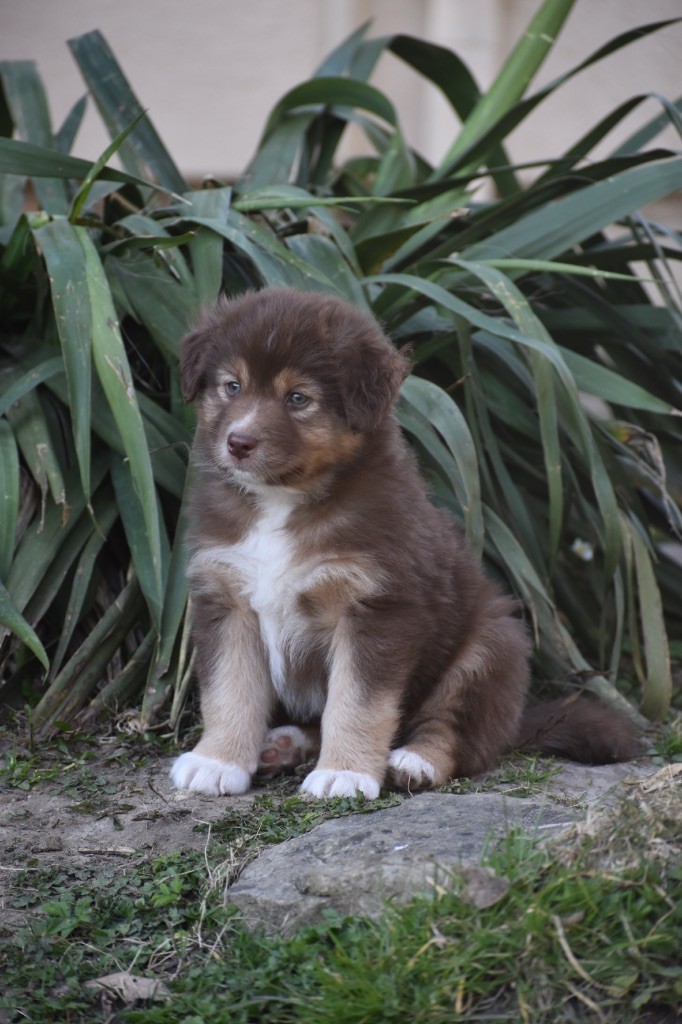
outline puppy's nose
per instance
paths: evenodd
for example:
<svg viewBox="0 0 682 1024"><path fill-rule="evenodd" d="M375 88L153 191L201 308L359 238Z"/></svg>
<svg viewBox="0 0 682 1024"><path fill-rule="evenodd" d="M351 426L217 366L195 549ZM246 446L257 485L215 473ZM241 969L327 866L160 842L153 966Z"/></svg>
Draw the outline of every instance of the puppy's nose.
<svg viewBox="0 0 682 1024"><path fill-rule="evenodd" d="M247 458L251 453L258 443L257 438L250 435L232 432L228 436L227 440L229 452L240 460Z"/></svg>

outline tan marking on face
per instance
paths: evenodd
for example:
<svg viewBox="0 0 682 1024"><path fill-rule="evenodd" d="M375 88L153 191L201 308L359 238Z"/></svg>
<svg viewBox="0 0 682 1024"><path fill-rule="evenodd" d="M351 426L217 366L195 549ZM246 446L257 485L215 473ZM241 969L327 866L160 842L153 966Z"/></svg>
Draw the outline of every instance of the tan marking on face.
<svg viewBox="0 0 682 1024"><path fill-rule="evenodd" d="M216 374L216 379L220 388L233 380L240 384L242 391L248 390L250 383L250 377L248 365L245 360L235 356L230 362L220 367Z"/></svg>
<svg viewBox="0 0 682 1024"><path fill-rule="evenodd" d="M235 381L240 384L240 394L248 390L249 384L249 376L248 367L245 361L239 358L235 358L231 361L220 366L216 372L214 386L205 389L200 395L197 401L197 417L200 424L204 426L210 426L211 421L223 413L230 398L226 390L227 384L231 381Z"/></svg>
<svg viewBox="0 0 682 1024"><path fill-rule="evenodd" d="M313 379L302 375L291 369L285 368L273 378L272 386L275 394L284 399L293 392L300 392L310 399L316 404L320 403L322 396L319 387Z"/></svg>
<svg viewBox="0 0 682 1024"><path fill-rule="evenodd" d="M304 449L290 480L284 478L281 483L312 481L344 466L359 452L364 442L362 436L340 428L336 423L326 420L322 422L301 423L300 428L304 441Z"/></svg>

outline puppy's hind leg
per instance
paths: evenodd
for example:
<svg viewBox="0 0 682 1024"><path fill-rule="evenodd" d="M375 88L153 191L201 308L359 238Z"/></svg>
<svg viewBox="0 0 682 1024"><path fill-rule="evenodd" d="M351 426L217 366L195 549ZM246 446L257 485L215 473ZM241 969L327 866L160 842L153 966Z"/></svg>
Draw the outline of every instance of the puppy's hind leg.
<svg viewBox="0 0 682 1024"><path fill-rule="evenodd" d="M258 774L267 777L283 772L291 771L317 753L320 747L320 726L310 726L282 725L269 731L263 743L259 759Z"/></svg>
<svg viewBox="0 0 682 1024"><path fill-rule="evenodd" d="M511 746L516 736L529 679L528 655L529 645L523 624L509 613L510 601L496 594L486 605L476 630L412 720L404 724L402 738L404 744L390 752L388 780L399 788L412 790L442 785L452 778L477 775L493 766L503 751Z"/></svg>
<svg viewBox="0 0 682 1024"><path fill-rule="evenodd" d="M397 788L406 790L410 792L442 785L451 777L454 759L448 755L447 742L443 744L443 757L438 757L436 752L438 735L430 735L424 729L420 736L412 736L409 745L396 748L390 752L388 763L388 781Z"/></svg>

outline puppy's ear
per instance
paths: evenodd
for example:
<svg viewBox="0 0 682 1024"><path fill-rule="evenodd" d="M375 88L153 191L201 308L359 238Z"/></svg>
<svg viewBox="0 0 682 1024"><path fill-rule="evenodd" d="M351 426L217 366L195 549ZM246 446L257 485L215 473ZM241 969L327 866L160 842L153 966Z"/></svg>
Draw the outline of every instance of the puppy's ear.
<svg viewBox="0 0 682 1024"><path fill-rule="evenodd" d="M183 398L186 403L193 401L205 385L205 375L210 345L210 332L203 326L189 334L182 340L180 347L179 376Z"/></svg>
<svg viewBox="0 0 682 1024"><path fill-rule="evenodd" d="M348 425L353 432L365 433L374 430L388 413L397 398L402 383L410 371L410 362L407 356L395 348L376 326L371 332L365 332L364 336L355 338L343 351L344 405Z"/></svg>

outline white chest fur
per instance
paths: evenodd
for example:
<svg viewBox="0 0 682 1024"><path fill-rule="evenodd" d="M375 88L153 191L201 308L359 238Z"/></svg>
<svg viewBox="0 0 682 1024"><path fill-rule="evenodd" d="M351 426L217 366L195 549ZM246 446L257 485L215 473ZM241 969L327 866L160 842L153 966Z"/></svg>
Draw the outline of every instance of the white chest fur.
<svg viewBox="0 0 682 1024"><path fill-rule="evenodd" d="M292 628L299 617L296 613L296 600L300 583L300 573L296 572L293 546L284 526L292 510L292 502L285 497L264 502L262 513L249 533L237 544L231 548L230 563L238 572L243 581L243 593L259 617L263 641L268 653L273 681L278 691L284 687L284 650L291 637Z"/></svg>
<svg viewBox="0 0 682 1024"><path fill-rule="evenodd" d="M235 545L200 549L193 558L189 573L195 577L227 570L236 580L242 593L258 617L262 639L267 652L273 684L279 695L287 704L293 695L286 693L286 663L295 660L297 652L308 642L306 622L299 609L298 598L311 567L304 567L297 558L296 548L286 528L287 520L299 500L298 495L282 488L269 488L260 495L260 514L247 534Z"/></svg>

